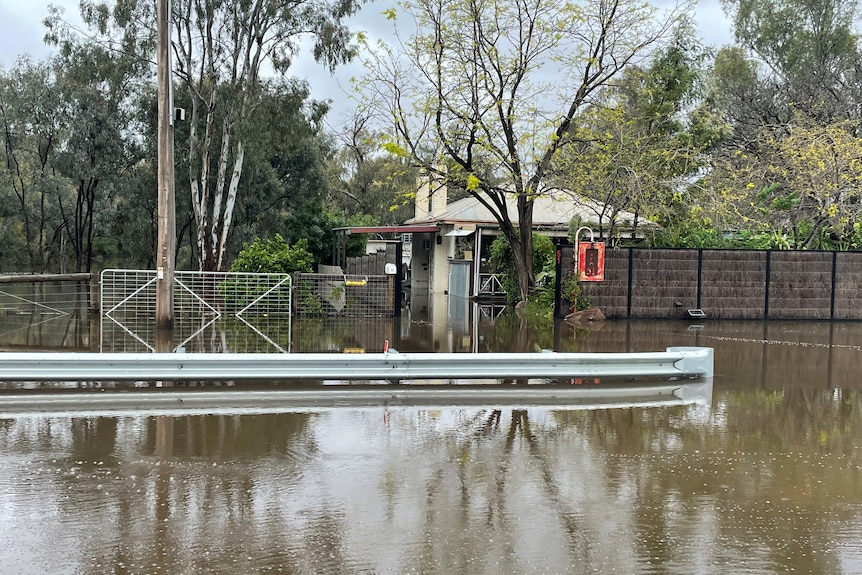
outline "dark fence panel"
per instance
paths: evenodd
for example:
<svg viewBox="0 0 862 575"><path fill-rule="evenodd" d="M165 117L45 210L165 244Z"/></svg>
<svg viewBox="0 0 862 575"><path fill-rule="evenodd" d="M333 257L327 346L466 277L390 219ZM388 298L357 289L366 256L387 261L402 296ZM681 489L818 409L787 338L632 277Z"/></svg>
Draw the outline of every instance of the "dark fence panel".
<svg viewBox="0 0 862 575"><path fill-rule="evenodd" d="M347 258L345 265L345 273L350 274L375 275L383 275L385 272L385 267L386 263L397 263L396 245L392 244L388 244L385 250L381 250L375 253L356 257Z"/></svg>
<svg viewBox="0 0 862 575"><path fill-rule="evenodd" d="M792 252L772 251L771 255L769 282L768 317L772 319L814 319L829 320L831 315L832 269L832 254L828 252L814 252L796 251Z"/></svg>
<svg viewBox="0 0 862 575"><path fill-rule="evenodd" d="M715 318L754 319L762 319L765 315L766 289L766 269L767 257L765 251L747 250L702 250L701 255L701 296L698 304L692 307L709 310L709 317Z"/></svg>
<svg viewBox="0 0 862 575"><path fill-rule="evenodd" d="M688 309L702 309L709 319L751 319L862 320L862 252L722 250L618 248L605 251L605 282L581 282L583 294L609 318L650 318L663 319L686 318Z"/></svg>
<svg viewBox="0 0 862 575"><path fill-rule="evenodd" d="M834 319L862 319L862 254L854 252L836 252L835 261Z"/></svg>
<svg viewBox="0 0 862 575"><path fill-rule="evenodd" d="M656 318L679 317L682 310L696 308L698 279L698 250L665 250L639 249L632 252L632 273L631 308L630 317L635 318Z"/></svg>

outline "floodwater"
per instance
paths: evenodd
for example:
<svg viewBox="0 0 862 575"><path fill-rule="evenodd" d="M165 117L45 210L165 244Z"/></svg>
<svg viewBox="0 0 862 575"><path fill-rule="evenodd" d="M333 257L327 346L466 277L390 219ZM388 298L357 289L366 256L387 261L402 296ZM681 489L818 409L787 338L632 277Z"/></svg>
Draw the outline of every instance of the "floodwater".
<svg viewBox="0 0 862 575"><path fill-rule="evenodd" d="M539 406L394 406L299 409L273 413L227 413L167 415L61 413L0 418L0 573L41 574L164 573L427 574L675 574L862 573L862 324L790 322L608 322L593 331L574 330L565 324L530 324L502 315L440 325L408 318L395 324L292 325L292 351L321 351L310 346L375 351L385 338L410 351L654 351L677 345L714 347L716 373L711 401L692 405L591 409ZM229 338L210 338L230 347Z"/></svg>

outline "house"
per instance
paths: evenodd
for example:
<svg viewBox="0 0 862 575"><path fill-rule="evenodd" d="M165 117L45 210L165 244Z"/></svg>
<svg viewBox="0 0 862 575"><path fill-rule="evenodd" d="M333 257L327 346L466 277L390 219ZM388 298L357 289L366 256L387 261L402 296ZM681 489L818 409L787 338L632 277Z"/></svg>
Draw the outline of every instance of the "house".
<svg viewBox="0 0 862 575"><path fill-rule="evenodd" d="M498 222L487 208L472 195L447 204L446 186L438 186L432 191L427 181L418 185L414 217L405 222L405 226L433 226L434 231L414 232L405 241L411 243L410 286L412 299L443 294L481 299L504 296L499 280L489 267L490 246L501 233ZM599 225L608 209L598 202L561 190L549 190L535 200L533 216L533 230L555 237L568 238L570 224L574 218L592 228L596 241L600 239L602 231ZM637 218L634 213L618 211L614 219L616 226L630 229ZM513 222L519 220L514 193L508 205L508 213ZM609 218L604 217L605 228Z"/></svg>
<svg viewBox="0 0 862 575"><path fill-rule="evenodd" d="M427 309L427 302L441 297L456 296L466 299L488 300L505 296L499 280L489 266L490 246L501 233L498 222L487 208L475 197L469 196L449 203L446 186L437 184L433 188L428 178L418 181L413 218L398 226L358 227L334 230L336 237L336 252L344 244L343 235L359 233L370 234L377 242L400 241L403 264L407 265L404 288L409 294L412 303ZM568 238L571 221L576 219L593 230L596 240L603 239L600 223L608 226L607 206L564 190L548 190L534 201L533 230L555 237ZM636 218L631 212L619 211L613 216L617 229L630 229ZM509 217L517 223L516 197L514 193L508 205ZM337 266L344 259L336 253Z"/></svg>

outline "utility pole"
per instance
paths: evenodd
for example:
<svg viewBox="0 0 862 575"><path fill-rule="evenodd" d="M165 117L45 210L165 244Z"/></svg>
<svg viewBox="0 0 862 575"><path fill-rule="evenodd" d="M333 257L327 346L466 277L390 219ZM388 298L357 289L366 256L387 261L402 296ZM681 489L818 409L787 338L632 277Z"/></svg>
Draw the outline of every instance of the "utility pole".
<svg viewBox="0 0 862 575"><path fill-rule="evenodd" d="M156 262L157 270L155 319L157 331L172 331L174 315L173 294L176 237L175 222L174 171L174 116L172 87L170 17L170 0L157 0L157 20L158 114L158 241Z"/></svg>

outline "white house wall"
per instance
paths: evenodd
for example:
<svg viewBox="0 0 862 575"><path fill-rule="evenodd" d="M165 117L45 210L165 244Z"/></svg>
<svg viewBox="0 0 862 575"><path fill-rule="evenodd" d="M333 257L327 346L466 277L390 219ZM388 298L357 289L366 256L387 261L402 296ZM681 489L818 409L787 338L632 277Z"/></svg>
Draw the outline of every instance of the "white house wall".
<svg viewBox="0 0 862 575"><path fill-rule="evenodd" d="M426 234L413 234L411 254L410 274L411 280L410 284L411 294L411 301L418 303L422 298L427 299L430 287L431 269L431 249L434 244L434 239L433 234ZM424 300L420 305L425 307Z"/></svg>
<svg viewBox="0 0 862 575"><path fill-rule="evenodd" d="M450 238L438 235L432 243L431 262L430 270L431 274L430 285L430 292L432 295L441 294L445 294L448 288L449 262L450 252L454 255L454 247Z"/></svg>

